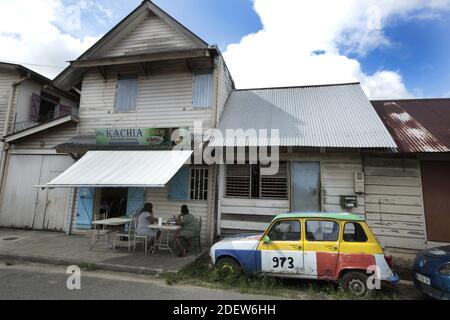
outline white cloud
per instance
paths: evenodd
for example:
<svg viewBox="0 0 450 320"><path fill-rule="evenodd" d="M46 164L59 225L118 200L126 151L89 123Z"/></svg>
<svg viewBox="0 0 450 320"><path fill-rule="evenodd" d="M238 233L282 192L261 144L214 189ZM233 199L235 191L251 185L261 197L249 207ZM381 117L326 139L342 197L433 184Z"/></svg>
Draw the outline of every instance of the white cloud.
<svg viewBox="0 0 450 320"><path fill-rule="evenodd" d="M239 88L281 86L359 81L371 99L396 98L406 98L414 95L405 87L401 74L397 71L381 70L373 74L365 74L358 59L348 57L349 52L361 57L376 48L391 45L390 41L382 31L388 22L415 16L421 19L434 16L441 11L450 9L450 0L363 0L254 0L254 7L261 19L263 27L259 32L245 36L238 44L232 44L228 46L224 55Z"/></svg>
<svg viewBox="0 0 450 320"><path fill-rule="evenodd" d="M4 61L35 64L47 67L42 67L30 65L26 66L51 78L57 75L67 65L66 61L75 59L98 39L98 36L88 36L80 39L70 34L68 28L64 31L57 27L62 22L73 22L73 10L67 10L61 0L13 0L0 0L0 61Z"/></svg>

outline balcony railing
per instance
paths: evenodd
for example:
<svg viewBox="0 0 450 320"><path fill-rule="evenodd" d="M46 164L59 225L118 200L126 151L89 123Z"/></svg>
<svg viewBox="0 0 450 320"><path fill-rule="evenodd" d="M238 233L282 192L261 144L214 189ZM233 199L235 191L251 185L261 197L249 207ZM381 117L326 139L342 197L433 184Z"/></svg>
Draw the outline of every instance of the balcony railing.
<svg viewBox="0 0 450 320"><path fill-rule="evenodd" d="M79 113L79 109L75 107L70 107L62 105L57 105L54 111L44 114L40 114L37 121L35 120L29 120L20 122L16 122L13 127L9 130L9 134L11 134L24 131L40 125L46 123L72 115L78 117Z"/></svg>

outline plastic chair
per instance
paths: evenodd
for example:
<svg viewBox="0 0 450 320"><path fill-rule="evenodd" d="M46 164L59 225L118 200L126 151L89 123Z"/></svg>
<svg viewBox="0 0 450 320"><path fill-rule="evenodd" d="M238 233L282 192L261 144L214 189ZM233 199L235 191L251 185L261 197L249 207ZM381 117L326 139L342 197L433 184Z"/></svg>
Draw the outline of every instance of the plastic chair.
<svg viewBox="0 0 450 320"><path fill-rule="evenodd" d="M133 235L133 229L131 224L134 224L134 216L132 216L133 221L128 227L128 229L125 225L124 231L123 233L117 232L115 233L113 245L113 250L116 250L116 244L117 238L126 238L128 243L128 252L131 252L131 243Z"/></svg>
<svg viewBox="0 0 450 320"><path fill-rule="evenodd" d="M195 249L196 256L197 256L201 253L202 249L201 244L201 237L202 223L202 219L200 216L198 219L197 217L195 222L196 226L196 232L194 237L188 240L188 245L190 248L192 244L194 245Z"/></svg>
<svg viewBox="0 0 450 320"><path fill-rule="evenodd" d="M136 232L138 225L139 215L135 215L133 219L133 227L134 231L133 233L134 237L133 244L133 252L137 251L136 250L136 245L138 241L138 240L142 240L143 244L144 242L144 249L146 254L148 251L148 236L141 236L136 234Z"/></svg>

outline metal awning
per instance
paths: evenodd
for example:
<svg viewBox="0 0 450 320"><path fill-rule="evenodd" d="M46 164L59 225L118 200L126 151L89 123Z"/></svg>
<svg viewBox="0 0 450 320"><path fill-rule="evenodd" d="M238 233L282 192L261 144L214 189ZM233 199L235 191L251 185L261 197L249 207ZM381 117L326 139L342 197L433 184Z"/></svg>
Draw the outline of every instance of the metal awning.
<svg viewBox="0 0 450 320"><path fill-rule="evenodd" d="M194 151L90 151L80 160L58 177L46 185L47 188L64 188L87 187L134 187L157 188L164 187L189 159Z"/></svg>

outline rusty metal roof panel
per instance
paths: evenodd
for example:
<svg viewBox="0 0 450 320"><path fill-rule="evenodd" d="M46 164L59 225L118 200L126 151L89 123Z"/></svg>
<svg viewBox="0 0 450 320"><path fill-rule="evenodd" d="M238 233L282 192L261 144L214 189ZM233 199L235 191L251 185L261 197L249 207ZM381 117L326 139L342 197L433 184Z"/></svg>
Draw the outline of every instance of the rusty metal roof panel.
<svg viewBox="0 0 450 320"><path fill-rule="evenodd" d="M421 153L450 152L450 99L420 99L416 100L373 101L372 104L391 133L399 147L399 152L416 153Z"/></svg>
<svg viewBox="0 0 450 320"><path fill-rule="evenodd" d="M359 83L331 85L264 89L240 90L232 92L218 127L224 136L227 129L240 129L244 130L255 129L258 133L260 129L267 130L269 134L267 139L250 139L245 137L221 139L217 134L212 137L210 146L265 146L272 145L287 146L337 148L397 148L396 144L370 103ZM278 129L280 137L278 142L271 141L270 129Z"/></svg>

